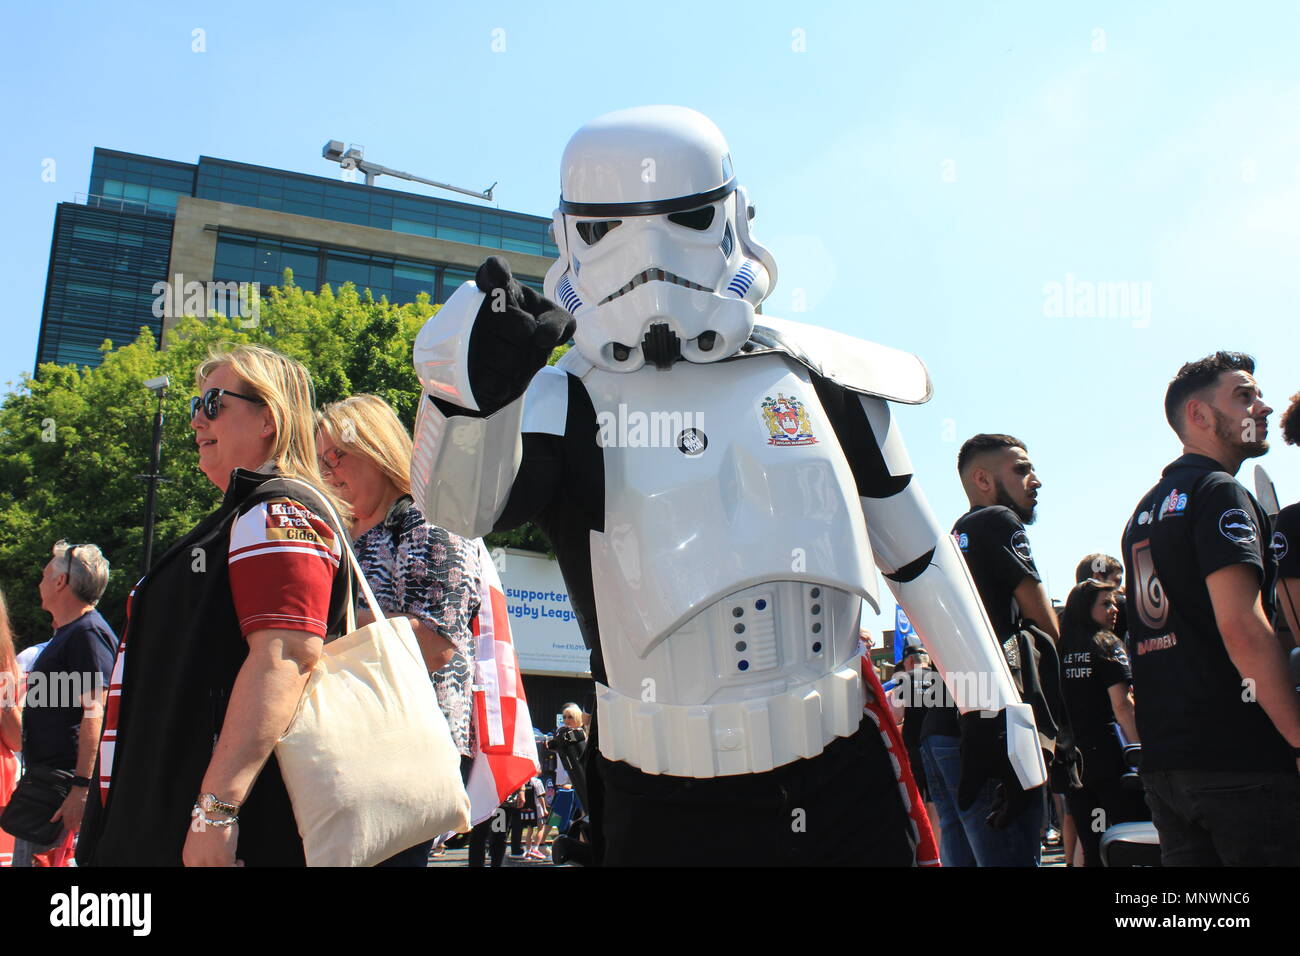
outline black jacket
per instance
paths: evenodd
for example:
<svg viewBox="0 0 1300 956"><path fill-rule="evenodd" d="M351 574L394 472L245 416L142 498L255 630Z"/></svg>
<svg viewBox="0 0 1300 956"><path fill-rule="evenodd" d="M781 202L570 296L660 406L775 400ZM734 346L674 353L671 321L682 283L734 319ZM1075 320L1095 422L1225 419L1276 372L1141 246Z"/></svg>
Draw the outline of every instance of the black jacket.
<svg viewBox="0 0 1300 956"><path fill-rule="evenodd" d="M97 763L77 852L78 866L180 866L192 813L236 677L248 653L233 603L228 565L230 529L237 518L262 501L287 494L323 516L329 514L320 500L307 494L297 482L287 487L268 475L236 469L221 506L161 556L138 585L132 599L110 789L102 803ZM240 814L238 856L247 865L305 865L302 845L276 759L272 753L248 795ZM331 595L328 634L337 636L344 616L348 579L345 561L336 575Z"/></svg>

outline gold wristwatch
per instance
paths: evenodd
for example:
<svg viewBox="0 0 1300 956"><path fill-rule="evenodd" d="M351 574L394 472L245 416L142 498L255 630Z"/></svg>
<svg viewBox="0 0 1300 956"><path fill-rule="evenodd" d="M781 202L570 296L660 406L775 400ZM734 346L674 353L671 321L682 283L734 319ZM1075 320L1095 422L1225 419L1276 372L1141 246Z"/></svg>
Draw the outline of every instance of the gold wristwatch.
<svg viewBox="0 0 1300 956"><path fill-rule="evenodd" d="M203 793L198 797L197 806L205 816L214 812L223 813L236 819L240 809L240 805L224 802L213 793Z"/></svg>

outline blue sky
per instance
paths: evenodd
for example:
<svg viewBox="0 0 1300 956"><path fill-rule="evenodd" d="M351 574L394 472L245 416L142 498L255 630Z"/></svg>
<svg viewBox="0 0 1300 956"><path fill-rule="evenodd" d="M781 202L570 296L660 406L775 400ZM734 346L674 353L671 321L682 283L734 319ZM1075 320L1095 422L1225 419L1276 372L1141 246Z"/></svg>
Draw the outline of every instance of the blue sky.
<svg viewBox="0 0 1300 956"><path fill-rule="evenodd" d="M1007 431L1024 439L1045 483L1030 540L1055 597L1065 596L1076 559L1093 549L1117 552L1122 523L1178 447L1160 411L1164 387L1181 362L1224 347L1256 354L1262 388L1279 412L1300 385L1300 66L1295 54L1300 5L1277 3L1037 3L648 4L408 3L234 3L29 4L9 12L0 50L10 145L0 158L0 201L7 214L0 277L9 296L0 381L13 380L33 362L55 204L85 192L95 145L194 162L200 154L324 175L339 174L318 155L329 137L365 145L368 158L432 178L480 189L496 179L501 207L549 216L556 199L560 150L580 123L610 109L656 102L689 105L709 115L729 138L737 172L758 209L754 230L777 256L781 281L765 309L920 353L936 382L933 402L901 413L909 448L932 505L946 526L966 509L953 466L960 441L978 431ZM1128 282L1138 296L1120 316L1051 314L1051 289ZM1277 445L1265 460L1285 503L1300 498L1300 449ZM41 182L43 159L56 160L56 181Z"/></svg>

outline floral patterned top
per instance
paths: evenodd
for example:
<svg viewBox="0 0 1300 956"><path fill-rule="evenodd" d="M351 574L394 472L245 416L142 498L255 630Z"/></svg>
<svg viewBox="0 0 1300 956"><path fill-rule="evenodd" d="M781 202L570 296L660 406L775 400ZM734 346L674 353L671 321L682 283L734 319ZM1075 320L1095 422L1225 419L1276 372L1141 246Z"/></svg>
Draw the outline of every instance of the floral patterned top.
<svg viewBox="0 0 1300 956"><path fill-rule="evenodd" d="M481 574L477 544L427 522L409 495L395 501L384 521L362 534L354 543L354 552L383 612L392 615L405 615L418 619L450 641L454 647L453 661L431 675L437 698L461 755L474 755L471 687L474 659L471 623L479 610ZM358 610L364 610L364 597L358 595Z"/></svg>

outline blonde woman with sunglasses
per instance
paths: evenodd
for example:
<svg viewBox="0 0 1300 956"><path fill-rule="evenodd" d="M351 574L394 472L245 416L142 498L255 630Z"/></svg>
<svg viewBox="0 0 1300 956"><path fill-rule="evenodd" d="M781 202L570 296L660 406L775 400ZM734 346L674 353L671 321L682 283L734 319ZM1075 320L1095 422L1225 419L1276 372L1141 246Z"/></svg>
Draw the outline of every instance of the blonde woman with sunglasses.
<svg viewBox="0 0 1300 956"><path fill-rule="evenodd" d="M292 809L272 748L289 723L326 637L341 632L346 594L346 571L340 571L341 543L326 515L335 498L320 478L314 446L313 390L304 366L264 346L243 345L214 351L195 371L199 394L190 404L199 468L225 495L220 507L160 557L132 593L127 630L110 685L108 717L78 854L79 865L302 866L305 860Z"/></svg>

